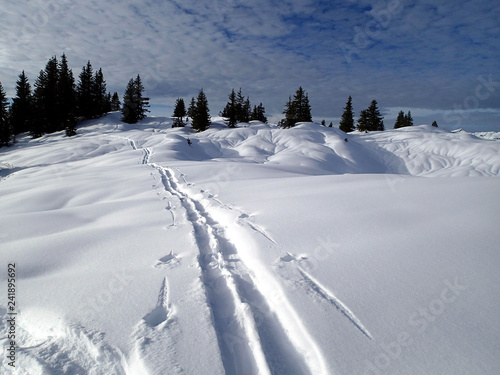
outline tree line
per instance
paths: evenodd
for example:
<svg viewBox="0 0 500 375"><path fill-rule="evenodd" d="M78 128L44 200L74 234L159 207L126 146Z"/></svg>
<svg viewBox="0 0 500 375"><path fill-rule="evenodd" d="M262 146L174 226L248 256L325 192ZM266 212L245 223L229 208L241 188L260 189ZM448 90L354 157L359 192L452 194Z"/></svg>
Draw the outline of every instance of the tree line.
<svg viewBox="0 0 500 375"><path fill-rule="evenodd" d="M64 53L59 61L54 55L47 63L45 69L40 71L33 90L24 71L19 76L16 86L16 94L10 106L0 81L0 146L10 145L18 134L28 132L34 138L57 131L65 130L67 136L75 136L77 123L83 120L99 118L111 111L121 110L122 114L121 121L128 123L135 123L145 118L149 108L149 98L142 96L145 90L139 75L128 83L121 104L117 91L112 95L106 89L106 82L101 68L94 72L90 60L83 68L76 82ZM209 128L211 124L210 112L206 95L202 88L197 97L192 98L187 108L183 98L178 98L175 103L172 127L184 127L190 118L192 128L197 131L203 131ZM223 109L219 114L231 128L238 124L255 120L268 123L263 104L251 106L250 98L243 95L241 87L237 93L233 88ZM361 110L355 125L352 97L349 96L339 124L339 129L347 133L356 130L363 132L385 130L383 118L380 112L377 101L373 99L368 109ZM301 122L312 122L312 116L308 93L300 86L293 96L289 96L283 111L285 118L279 121L278 126L284 128L290 128ZM395 129L413 125L413 119L410 110L406 114L400 111L394 125ZM435 120L432 125L437 127ZM322 125L327 125L323 119Z"/></svg>
<svg viewBox="0 0 500 375"><path fill-rule="evenodd" d="M32 88L24 71L18 76L16 84L16 94L10 106L3 87L0 81L0 146L10 146L18 134L27 132L34 138L40 137L45 134L65 130L67 136L72 136L76 134L76 125L83 120L100 118L109 112L120 110L121 104L117 91L112 95L106 89L106 83L102 69L94 71L90 59L83 68L76 82L72 71L69 67L67 57L63 53L59 62L56 56L51 57L44 68L39 74ZM124 108L126 113L121 119L126 122L133 122L137 119L143 119L147 106L147 98L142 98L143 88L138 75L135 80L131 80L134 85L131 90L128 86L124 98ZM138 97L141 104L136 105Z"/></svg>

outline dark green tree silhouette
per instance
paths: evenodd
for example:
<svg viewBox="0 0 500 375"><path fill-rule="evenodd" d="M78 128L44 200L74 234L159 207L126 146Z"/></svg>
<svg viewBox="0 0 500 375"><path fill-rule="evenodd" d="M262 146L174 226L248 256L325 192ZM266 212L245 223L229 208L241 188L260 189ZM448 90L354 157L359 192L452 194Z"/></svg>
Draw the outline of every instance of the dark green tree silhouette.
<svg viewBox="0 0 500 375"><path fill-rule="evenodd" d="M339 129L347 133L355 130L353 114L352 100L352 96L349 96L347 101L346 106L344 109L339 126Z"/></svg>

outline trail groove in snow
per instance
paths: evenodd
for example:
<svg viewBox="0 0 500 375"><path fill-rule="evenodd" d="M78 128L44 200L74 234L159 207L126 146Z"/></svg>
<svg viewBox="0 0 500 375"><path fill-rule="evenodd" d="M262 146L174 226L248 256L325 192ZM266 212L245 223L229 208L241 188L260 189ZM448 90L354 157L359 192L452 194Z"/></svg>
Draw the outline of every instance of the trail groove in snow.
<svg viewBox="0 0 500 375"><path fill-rule="evenodd" d="M366 336L371 340L373 340L373 337L367 329L349 308L339 299L330 291L316 280L308 273L299 266L299 271L302 276L311 290L330 303L338 310L357 328Z"/></svg>
<svg viewBox="0 0 500 375"><path fill-rule="evenodd" d="M165 190L178 197L187 214L188 221L192 224L196 243L199 249L198 262L202 272L203 282L224 366L227 374L267 374L271 373L282 374L310 374L314 373L307 360L292 343L287 331L283 327L275 312L270 309L269 303L253 282L250 272L238 257L238 250L227 238L222 227L212 217L201 203L181 190L171 170L155 164L151 164L160 174Z"/></svg>

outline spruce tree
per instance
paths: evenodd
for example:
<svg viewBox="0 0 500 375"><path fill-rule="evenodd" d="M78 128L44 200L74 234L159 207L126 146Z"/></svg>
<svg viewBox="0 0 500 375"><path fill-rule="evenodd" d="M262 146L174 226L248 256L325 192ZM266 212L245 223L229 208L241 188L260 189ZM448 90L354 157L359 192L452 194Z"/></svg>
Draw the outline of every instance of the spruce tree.
<svg viewBox="0 0 500 375"><path fill-rule="evenodd" d="M277 124L281 127L286 128L290 128L294 126L297 121L296 116L296 112L294 102L293 102L291 97L289 97L289 99L285 106L283 113L286 117Z"/></svg>
<svg viewBox="0 0 500 375"><path fill-rule="evenodd" d="M120 110L121 103L119 97L118 93L116 92L114 92L114 93L111 100L111 111L116 111Z"/></svg>
<svg viewBox="0 0 500 375"><path fill-rule="evenodd" d="M353 114L352 100L352 96L349 96L347 101L346 106L344 109L339 126L339 129L345 132L346 133L351 132L355 130Z"/></svg>
<svg viewBox="0 0 500 375"><path fill-rule="evenodd" d="M59 66L55 55L47 63L45 69L41 71L35 83L35 88L33 98L34 118L30 127L30 133L34 138L39 137L45 133L53 132L61 129L61 116L59 104Z"/></svg>
<svg viewBox="0 0 500 375"><path fill-rule="evenodd" d="M230 128L234 128L236 125L238 120L237 119L238 112L237 109L236 94L233 88L232 90L228 97L229 100L221 113L221 116L226 118L226 123Z"/></svg>
<svg viewBox="0 0 500 375"><path fill-rule="evenodd" d="M413 126L413 118L410 111L408 111L407 115L405 117L405 126Z"/></svg>
<svg viewBox="0 0 500 375"><path fill-rule="evenodd" d="M24 71L19 75L19 79L16 83L16 97L13 98L13 102L11 108L11 125L15 135L29 131L32 118L33 106L33 101L31 89L31 85L29 83Z"/></svg>
<svg viewBox="0 0 500 375"><path fill-rule="evenodd" d="M5 146L10 146L12 141L13 133L10 123L9 118L9 110L7 97L2 85L0 81L0 147Z"/></svg>
<svg viewBox="0 0 500 375"><path fill-rule="evenodd" d="M128 84L123 98L122 117L121 121L132 124L142 120L146 117L146 112L150 112L147 108L149 107L149 98L143 97L144 88L141 79L139 74L135 80L131 79Z"/></svg>
<svg viewBox="0 0 500 375"><path fill-rule="evenodd" d="M95 86L94 79L95 79L92 66L89 59L86 66L83 67L81 72L79 76L79 81L77 87L77 111L78 115L84 118L88 119L93 118L95 112L94 105L94 92Z"/></svg>
<svg viewBox="0 0 500 375"><path fill-rule="evenodd" d="M288 102L285 104L285 108L283 112L285 114L285 118L279 122L279 126L287 128L293 127L297 122L312 122L311 107L309 101L308 95L301 86L295 93L293 100L290 96Z"/></svg>
<svg viewBox="0 0 500 375"><path fill-rule="evenodd" d="M435 121L432 122L432 127L436 127L437 129L438 125L436 121Z"/></svg>
<svg viewBox="0 0 500 375"><path fill-rule="evenodd" d="M175 118L172 127L184 127L185 123L183 122L183 118L187 113L184 101L182 98L178 98L175 103L175 106L173 116L171 116Z"/></svg>
<svg viewBox="0 0 500 375"><path fill-rule="evenodd" d="M187 111L187 116L192 120L194 117L196 113L196 100L193 96L190 102L190 104Z"/></svg>
<svg viewBox="0 0 500 375"><path fill-rule="evenodd" d="M267 123L267 118L265 115L265 109L262 103L261 102L258 106L254 106L250 120L254 120L264 122L262 123Z"/></svg>
<svg viewBox="0 0 500 375"><path fill-rule="evenodd" d="M406 114L405 115L403 111L400 111L396 120L394 127L394 129L396 129L409 126L413 126L413 119L410 111Z"/></svg>
<svg viewBox="0 0 500 375"><path fill-rule="evenodd" d="M199 132L204 131L210 127L211 121L209 111L207 98L202 89L199 93L196 102L196 107L194 115L192 119L192 127Z"/></svg>
<svg viewBox="0 0 500 375"><path fill-rule="evenodd" d="M309 104L309 100L308 95L301 87L295 92L294 101L294 105L296 113L296 122L311 122L312 120L311 112L311 108Z"/></svg>
<svg viewBox="0 0 500 375"><path fill-rule="evenodd" d="M92 109L91 114L92 118L99 118L107 113L107 103L106 82L103 75L102 68L100 68L95 74L92 84Z"/></svg>
<svg viewBox="0 0 500 375"><path fill-rule="evenodd" d="M367 110L361 110L358 122L357 129L360 131L383 131L384 129L383 118L378 108L377 100L373 100Z"/></svg>
<svg viewBox="0 0 500 375"><path fill-rule="evenodd" d="M65 129L68 136L76 135L76 99L75 82L73 74L68 65L68 61L64 53L61 58L61 62L59 68L58 97L59 124L58 129L59 130Z"/></svg>
<svg viewBox="0 0 500 375"><path fill-rule="evenodd" d="M397 129L405 126L405 115L403 111L400 111L398 114L394 127L394 129Z"/></svg>
<svg viewBox="0 0 500 375"><path fill-rule="evenodd" d="M241 87L236 95L235 103L236 113L236 121L238 122L242 122L245 118L245 107L244 109L245 103L245 99L243 95L242 94L242 90Z"/></svg>

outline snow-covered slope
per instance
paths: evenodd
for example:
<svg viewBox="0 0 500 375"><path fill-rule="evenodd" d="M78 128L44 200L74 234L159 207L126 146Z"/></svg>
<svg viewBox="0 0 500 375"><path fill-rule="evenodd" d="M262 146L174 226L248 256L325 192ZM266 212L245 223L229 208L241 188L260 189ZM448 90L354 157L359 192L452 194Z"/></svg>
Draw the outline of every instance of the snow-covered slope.
<svg viewBox="0 0 500 375"><path fill-rule="evenodd" d="M17 146L0 150L0 253L2 294L0 309L2 333L8 329L7 264L16 263L16 370L9 366L6 334L1 334L2 373L37 374L345 374L499 373L500 307L498 242L500 143L464 133L451 133L425 126L367 134L348 134L315 124L303 124L286 130L258 123L230 130L217 123L208 131L196 135L188 129L171 129L168 119L150 118L135 126L119 123L117 113L85 124L72 139L56 133L36 140L20 139Z"/></svg>

